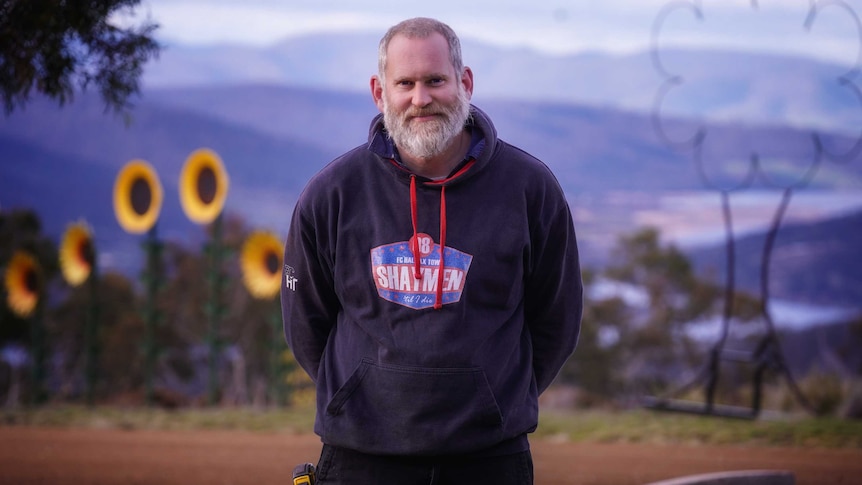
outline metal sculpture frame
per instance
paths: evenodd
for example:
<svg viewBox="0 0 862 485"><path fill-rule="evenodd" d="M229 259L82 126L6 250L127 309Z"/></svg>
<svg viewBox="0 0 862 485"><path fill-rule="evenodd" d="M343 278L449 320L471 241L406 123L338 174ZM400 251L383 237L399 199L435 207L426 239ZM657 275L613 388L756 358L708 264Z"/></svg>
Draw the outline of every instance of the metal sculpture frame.
<svg viewBox="0 0 862 485"><path fill-rule="evenodd" d="M702 125L693 136L684 140L672 140L665 131L660 118L660 108L669 91L683 83L684 77L669 72L662 63L658 50L658 35L667 16L675 10L683 8L690 9L700 21L703 17L700 0L670 2L664 7L653 24L651 52L653 67L664 78L654 103L652 120L655 131L668 146L692 148L698 174L705 187L720 193L725 230L726 272L723 313L720 336L710 349L706 363L692 380L661 397L646 397L643 405L653 410L679 412L747 419L755 419L760 415L762 404L762 388L766 371L774 371L784 377L794 397L807 412L814 414L812 406L796 382L786 361L769 307L770 291L769 276L772 254L779 231L794 191L807 187L814 178L825 157L841 164L854 160L862 151L862 134L845 153L831 153L827 150L819 133L814 129L811 134L814 152L809 168L796 183L783 186L770 179L763 167L759 154L755 151L750 154L748 172L740 183L731 187L720 187L708 176L704 167L703 144L708 134ZM736 252L730 200L731 193L748 188L758 179L768 188L782 189L782 197L765 238L760 269L760 294L759 314L765 324L765 333L751 352L726 349L733 313L733 300L735 292L735 272ZM719 405L715 402L723 363L728 361L753 365L752 396L750 407ZM852 91L862 107L862 93L854 80L862 71L862 26L858 16L845 2L838 0L809 0L810 8L803 27L809 31L821 9L831 6L844 8L854 21L859 35L860 50L854 67L836 80L839 86ZM679 396L687 393L699 384L704 386L704 403L678 400ZM751 0L751 8L758 9L757 0Z"/></svg>

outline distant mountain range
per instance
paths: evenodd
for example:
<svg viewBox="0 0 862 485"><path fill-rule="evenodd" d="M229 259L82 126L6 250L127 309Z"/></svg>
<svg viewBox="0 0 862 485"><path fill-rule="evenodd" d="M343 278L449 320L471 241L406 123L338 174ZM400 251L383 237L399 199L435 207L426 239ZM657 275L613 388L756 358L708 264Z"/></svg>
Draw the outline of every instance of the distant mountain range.
<svg viewBox="0 0 862 485"><path fill-rule="evenodd" d="M862 211L812 223L790 223L780 226L769 261L764 261L766 234L761 232L737 238L734 244L735 248L736 267L735 286L754 295L761 296L761 271L768 262L768 290L770 297L814 305L835 305L851 308L862 308L862 259L858 253L862 245ZM703 274L713 274L720 283L726 282L725 265L728 257L725 246L717 245L687 251L693 262Z"/></svg>
<svg viewBox="0 0 862 485"><path fill-rule="evenodd" d="M297 196L311 176L338 154L364 142L370 120L378 112L367 93L344 89L362 77L361 87L376 64L376 40L337 37L298 39L272 49L247 49L227 46L209 49L171 48L147 71L143 96L137 102L128 127L92 94L80 94L64 108L40 98L0 121L0 208L29 207L40 213L50 234L60 235L67 223L85 217L94 227L104 266L136 273L140 256L139 240L122 232L114 218L111 197L114 179L124 163L137 158L149 161L158 170L166 195L158 230L162 237L192 244L202 241L204 231L187 220L180 209L176 182L186 157L197 148L210 147L224 159L231 181L226 211L241 215L251 224L284 233ZM814 167L817 175L801 189L826 193L862 192L862 157L838 160L816 158L817 144L834 152L845 152L859 140L843 131L826 131L801 124L762 124L752 120L711 122L665 114L662 124L671 133L706 133L702 158L688 147L670 146L658 136L648 101L654 97L659 82L646 54L622 59L594 55L544 59L528 51L507 52L476 45L465 46L477 74L476 104L493 117L500 136L543 159L557 176L572 205L585 267L605 264L616 238L641 226L660 223L668 194L716 192L704 185L702 173L719 167L716 180L736 181L750 167L752 153L759 153L758 166L780 186L797 183ZM851 254L858 246L858 219L837 219L830 225L801 227L821 239L800 241L779 237L782 276L805 279L811 284L790 284L782 277L776 279L776 297L862 308L862 273ZM722 265L721 247L687 248L702 267ZM790 204L786 223L822 222L825 213ZM829 80L836 67L799 60L801 72ZM756 273L758 248L740 243L740 263ZM845 122L859 111L808 100ZM815 250L803 258L784 257L785 243ZM640 97L641 109L614 88L628 82ZM721 213L702 214L692 209L698 219L714 219L713 227L721 229ZM588 81L607 90L606 98L587 88ZM719 53L678 53L716 60ZM830 285L818 285L814 275L828 275ZM776 191L776 186L765 187L761 177L752 187ZM762 213L766 225L774 207ZM694 204L683 196L675 204ZM785 59L760 59L780 65Z"/></svg>
<svg viewBox="0 0 862 485"><path fill-rule="evenodd" d="M548 55L524 48L501 48L466 39L462 45L465 62L474 70L477 95L483 99L498 98L573 103L651 113L666 76L677 76L679 84L667 94L662 110L668 115L724 121L815 127L825 130L859 134L862 124L862 103L853 87L862 84L852 66L830 64L804 58L735 51L705 50L666 50L623 55L588 53L569 55ZM377 35L336 33L291 38L270 47L227 45L200 47L169 45L145 71L144 82L148 88L259 83L296 86L366 93L370 75L376 72Z"/></svg>

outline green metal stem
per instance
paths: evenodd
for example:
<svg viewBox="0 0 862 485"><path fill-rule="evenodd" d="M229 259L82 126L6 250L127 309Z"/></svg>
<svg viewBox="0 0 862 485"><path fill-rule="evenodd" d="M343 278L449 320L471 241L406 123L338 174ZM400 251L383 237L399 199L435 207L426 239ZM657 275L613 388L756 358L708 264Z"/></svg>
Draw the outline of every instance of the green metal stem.
<svg viewBox="0 0 862 485"><path fill-rule="evenodd" d="M276 406L281 406L285 404L289 395L289 388L284 381L286 376L285 370L285 366L282 359L282 353L287 349L283 335L282 319L280 311L277 306L274 311L270 313L271 334L270 343L270 369L269 388L270 402Z"/></svg>
<svg viewBox="0 0 862 485"><path fill-rule="evenodd" d="M32 371L32 382L33 388L31 394L31 402L34 406L39 405L45 402L47 397L44 388L45 366L45 341L44 328L42 320L42 309L43 305L40 298L30 322L31 343Z"/></svg>
<svg viewBox="0 0 862 485"><path fill-rule="evenodd" d="M148 233L148 237L145 243L147 256L147 268L143 279L147 290L147 297L145 309L144 362L145 396L145 401L148 406L154 404L154 388L153 384L156 359L158 353L155 336L160 317L160 313L157 307L157 298L159 289L161 285L161 256L162 246L157 237L155 224Z"/></svg>
<svg viewBox="0 0 862 485"><path fill-rule="evenodd" d="M209 384L208 401L210 405L215 405L219 398L219 364L222 347L220 335L220 326L223 310L221 299L225 279L222 270L222 259L224 251L222 245L222 216L218 215L213 223L212 239L207 252L209 257L208 274L208 280L210 292L210 302L206 307L209 326L208 340L209 344Z"/></svg>
<svg viewBox="0 0 862 485"><path fill-rule="evenodd" d="M95 402L95 392L96 382L98 378L98 362L100 351L98 335L99 304L98 301L98 275L94 257L93 267L88 281L89 293L89 301L86 324L85 325L85 377L86 387L85 391L86 401L88 406L93 406Z"/></svg>

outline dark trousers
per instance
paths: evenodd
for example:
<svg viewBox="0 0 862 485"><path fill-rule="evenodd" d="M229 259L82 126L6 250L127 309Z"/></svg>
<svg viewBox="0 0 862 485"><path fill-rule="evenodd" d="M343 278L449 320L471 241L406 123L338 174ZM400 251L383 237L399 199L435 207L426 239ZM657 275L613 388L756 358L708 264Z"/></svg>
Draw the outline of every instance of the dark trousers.
<svg viewBox="0 0 862 485"><path fill-rule="evenodd" d="M533 485L533 465L530 451L507 455L486 457L407 457L370 455L343 448L324 445L317 467L317 484L324 485L527 485Z"/></svg>

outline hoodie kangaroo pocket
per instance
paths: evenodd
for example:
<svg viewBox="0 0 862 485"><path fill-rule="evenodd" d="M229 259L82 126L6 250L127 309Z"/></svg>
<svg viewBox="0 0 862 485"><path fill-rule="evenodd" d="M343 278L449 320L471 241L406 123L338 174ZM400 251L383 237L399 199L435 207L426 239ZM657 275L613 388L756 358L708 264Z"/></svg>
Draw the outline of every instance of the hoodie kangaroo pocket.
<svg viewBox="0 0 862 485"><path fill-rule="evenodd" d="M355 372L335 394L326 409L324 442L369 453L386 454L447 454L478 450L498 443L502 435L502 417L485 375L481 368L424 368L378 364L364 358Z"/></svg>

